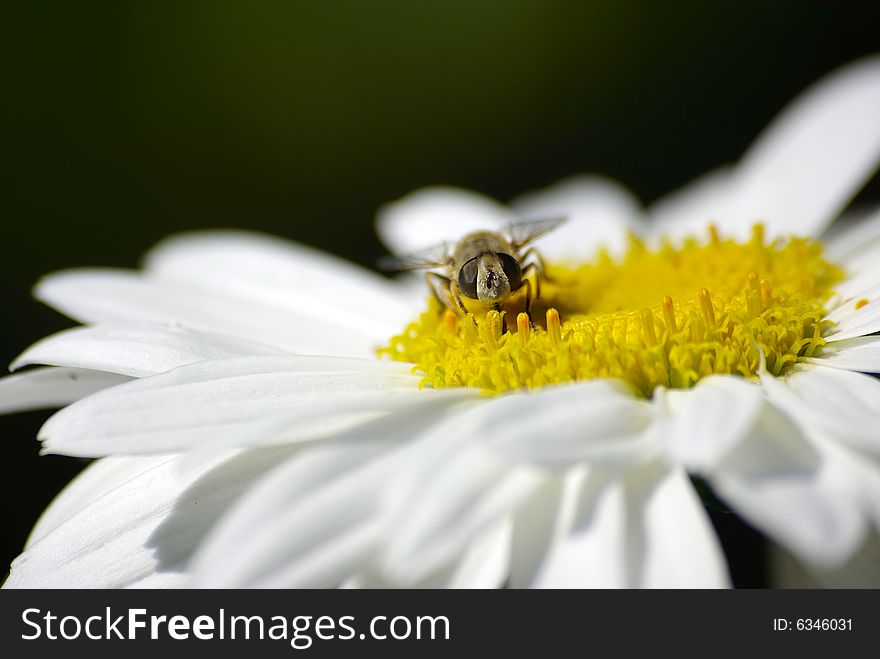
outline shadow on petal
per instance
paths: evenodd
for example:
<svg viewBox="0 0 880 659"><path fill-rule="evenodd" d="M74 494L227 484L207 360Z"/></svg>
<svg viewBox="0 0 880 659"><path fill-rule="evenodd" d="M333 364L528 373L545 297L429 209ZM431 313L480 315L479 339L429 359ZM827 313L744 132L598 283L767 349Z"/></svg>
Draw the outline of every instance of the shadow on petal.
<svg viewBox="0 0 880 659"><path fill-rule="evenodd" d="M299 447L285 446L250 450L238 453L201 476L177 497L173 508L167 517L154 531L147 540L146 546L154 551L158 572L180 572L186 569L189 558L215 524L238 499L263 476L298 451Z"/></svg>

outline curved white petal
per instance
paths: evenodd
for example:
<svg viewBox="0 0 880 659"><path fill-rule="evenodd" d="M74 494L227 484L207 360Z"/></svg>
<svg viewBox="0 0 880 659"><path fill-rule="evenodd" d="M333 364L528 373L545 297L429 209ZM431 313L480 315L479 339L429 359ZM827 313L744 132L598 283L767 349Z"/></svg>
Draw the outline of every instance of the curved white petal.
<svg viewBox="0 0 880 659"><path fill-rule="evenodd" d="M608 379L598 379L581 383L544 388L527 394L516 393L500 396L473 413L468 422L472 437L497 454L497 459L505 462L524 461L551 468L566 467L584 461L600 461L607 464L636 461L651 452L653 445L643 434L651 422L651 406L646 402L636 398L622 382Z"/></svg>
<svg viewBox="0 0 880 659"><path fill-rule="evenodd" d="M773 403L788 414L809 438L820 453L823 461L832 464L831 469L840 475L840 488L849 494L854 509L859 508L876 529L880 531L880 463L876 458L879 446L876 431L878 411L878 381L860 374L817 367L801 367L782 381L766 379L765 386ZM873 453L874 460L865 453Z"/></svg>
<svg viewBox="0 0 880 659"><path fill-rule="evenodd" d="M93 326L69 329L45 338L28 348L11 365L12 370L28 365L41 364L88 369L136 377L143 377L167 371L182 365L204 361L240 356L277 354L278 350L242 339L180 329L149 327L140 328L130 327Z"/></svg>
<svg viewBox="0 0 880 659"><path fill-rule="evenodd" d="M853 265L859 265L866 259L876 263L876 255L880 247L880 209L875 208L864 216L852 218L849 211L839 220L832 225L822 238L826 255L835 262L846 264L847 270L851 270Z"/></svg>
<svg viewBox="0 0 880 659"><path fill-rule="evenodd" d="M858 310L855 306L856 302L863 298L877 300L877 286L880 280L880 250L875 248L867 253L856 263L849 261L836 261L843 266L848 276L834 288L833 294L827 304L827 308L833 313L838 313L854 312Z"/></svg>
<svg viewBox="0 0 880 659"><path fill-rule="evenodd" d="M708 238L708 225L712 222L719 224L719 218L725 215L725 210L730 203L732 172L731 167L721 167L704 174L681 188L661 198L648 207L649 220L648 229L653 236L675 238L689 235ZM728 227L718 227L724 230Z"/></svg>
<svg viewBox="0 0 880 659"><path fill-rule="evenodd" d="M547 188L526 193L512 200L511 206L520 218L546 219L565 216L566 222L557 229L541 238L537 245L542 255L555 259L581 259L594 257L600 248L607 248L611 254L618 255L624 252L628 242L628 232L641 230L643 226L643 210L639 201L631 192L615 181L597 175L579 175L564 180Z"/></svg>
<svg viewBox="0 0 880 659"><path fill-rule="evenodd" d="M50 367L34 369L18 374L0 378L0 414L62 407L105 389L128 382L130 378L110 373L73 368L60 368Z"/></svg>
<svg viewBox="0 0 880 659"><path fill-rule="evenodd" d="M414 589L437 588L456 589L477 589L498 588L504 586L508 579L512 524L506 519L500 523L488 529L465 548L461 554L435 572L416 582L401 582L394 580L393 576L381 570L380 560L369 561L366 566L361 566L358 572L340 584L340 588L382 589L408 587Z"/></svg>
<svg viewBox="0 0 880 659"><path fill-rule="evenodd" d="M854 503L845 483L845 475L830 462L822 460L796 427L781 414L770 407L765 407L760 420L747 439L739 444L707 477L714 490L735 511L770 537L787 547L805 561L821 565L834 565L842 563L856 550L864 537L865 527L863 515Z"/></svg>
<svg viewBox="0 0 880 659"><path fill-rule="evenodd" d="M402 482L393 489L390 497L391 519L389 524L394 530L383 565L385 570L403 583L416 581L449 561L485 531L500 522L540 485L542 476L536 469L506 464L487 451L477 447L466 449L437 465L429 478L417 483L407 474L403 475ZM425 476L424 463L407 465L418 475Z"/></svg>
<svg viewBox="0 0 880 659"><path fill-rule="evenodd" d="M880 463L875 459L868 459L864 453L842 442L835 436L820 429L810 432L810 438L822 455L824 459L834 464L834 468L844 475L843 486L856 504L874 527L874 533L880 532Z"/></svg>
<svg viewBox="0 0 880 659"><path fill-rule="evenodd" d="M291 452L290 448L276 448L242 453L206 466L202 472L184 474L174 459L164 461L107 490L34 542L13 562L11 574L4 588L107 588L144 585L161 581L156 575L179 575L187 572L189 557L204 535L227 508L254 480Z"/></svg>
<svg viewBox="0 0 880 659"><path fill-rule="evenodd" d="M830 302L831 308L853 302L874 290L876 298L876 289L880 281L880 222L880 209L875 208L860 217L857 212L849 211L839 220L832 225L823 237L825 253L829 259L843 268L846 274L845 280L836 286L834 298Z"/></svg>
<svg viewBox="0 0 880 659"><path fill-rule="evenodd" d="M815 428L845 444L880 456L880 381L873 377L840 369L812 365L800 367L782 379L764 378L764 386L772 403L784 411L803 428Z"/></svg>
<svg viewBox="0 0 880 659"><path fill-rule="evenodd" d="M415 582L400 582L395 580L392 575L382 571L380 561L373 561L366 567L342 583L341 588L381 589L406 587L413 589L485 589L502 587L508 582L512 535L512 523L508 518L487 530L466 546L463 552L438 570Z"/></svg>
<svg viewBox="0 0 880 659"><path fill-rule="evenodd" d="M350 583L355 574L373 569L377 545L389 533L381 505L383 488L394 473L406 464L406 444L425 424L430 425L448 413L442 406L423 409L411 408L364 425L312 448L284 464L250 492L212 535L197 557L194 584L198 586L223 587L247 586L300 587L329 586Z"/></svg>
<svg viewBox="0 0 880 659"><path fill-rule="evenodd" d="M512 562L511 586L542 588L621 588L630 586L627 567L626 516L625 485L621 479L611 479L597 471L586 472L583 468L575 468L547 483L517 511Z"/></svg>
<svg viewBox="0 0 880 659"><path fill-rule="evenodd" d="M176 572L169 571L153 573L131 582L126 585L126 589L181 589L186 587L190 577L189 573L183 570Z"/></svg>
<svg viewBox="0 0 880 659"><path fill-rule="evenodd" d="M764 404L762 388L737 377L720 375L704 378L692 389L686 390L658 391L655 395L655 402L659 415L655 430L675 459L690 471L700 473L711 469L743 440L756 422Z"/></svg>
<svg viewBox="0 0 880 659"><path fill-rule="evenodd" d="M829 342L836 342L868 335L880 331L880 283L875 282L870 288L856 293L840 303L827 314L826 318L835 324L825 338Z"/></svg>
<svg viewBox="0 0 880 659"><path fill-rule="evenodd" d="M731 585L723 552L708 516L686 473L682 470L672 469L654 485L643 479L633 482L630 487L630 515L638 516L643 528L643 552L635 585L648 588L723 588Z"/></svg>
<svg viewBox="0 0 880 659"><path fill-rule="evenodd" d="M848 65L812 85L784 110L759 137L738 165L736 211L738 217L730 216L726 221L748 223L758 219L765 221L770 235L796 234L818 235L833 221L875 171L880 161L880 122L877 109L880 105L880 57L874 56Z"/></svg>
<svg viewBox="0 0 880 659"><path fill-rule="evenodd" d="M35 291L35 297L80 322L143 326L155 325L229 335L279 348L289 352L364 357L373 355L376 348L401 328L398 323L385 322L378 315L371 321L353 321L345 316L344 305L326 300L323 309L313 305L276 306L256 298L251 298L231 289L226 292L200 289L187 283L147 278L133 271L105 269L101 270L84 269L59 272L42 278Z"/></svg>
<svg viewBox="0 0 880 659"><path fill-rule="evenodd" d="M509 208L488 197L459 188L438 186L420 189L382 207L377 214L376 226L379 237L392 252L398 254L410 254L446 242L453 244L469 232L480 230L500 230L516 217Z"/></svg>
<svg viewBox="0 0 880 659"><path fill-rule="evenodd" d="M480 537L471 543L454 569L445 587L477 589L499 588L508 580L513 527L511 520L505 519L494 528L490 528Z"/></svg>
<svg viewBox="0 0 880 659"><path fill-rule="evenodd" d="M324 252L275 237L241 231L213 231L178 235L164 240L146 255L145 266L147 276L186 284L196 289L259 303L267 307L322 321L354 326L371 335L388 336L387 327L399 327L412 319L413 307L395 284L371 271Z"/></svg>
<svg viewBox="0 0 880 659"><path fill-rule="evenodd" d="M832 342L823 347L820 357L806 359L805 362L817 365L853 371L868 373L880 373L880 336L866 336Z"/></svg>
<svg viewBox="0 0 880 659"><path fill-rule="evenodd" d="M585 470L581 465L570 469L549 474L540 486L518 507L513 517L513 533L511 542L510 571L510 588L525 588L534 586L557 542L567 531L576 506ZM603 487L610 479L593 479ZM597 494L602 488L597 485L593 487L593 494ZM594 564L585 556L588 566ZM607 573L611 571L610 565L606 564ZM612 563L616 561L617 557L612 557Z"/></svg>
<svg viewBox="0 0 880 659"><path fill-rule="evenodd" d="M249 425L248 432L234 431L212 437L209 442L198 443L184 458L184 467L210 459L231 449L253 446L269 446L321 439L341 433L363 432L372 419L379 420L385 417L397 417L407 414L425 414L446 409L480 397L479 391L471 388L447 388L438 390L431 389L403 391L390 396L383 393L342 398L332 396L305 409L266 420L264 425ZM419 434L415 429L413 435Z"/></svg>
<svg viewBox="0 0 880 659"><path fill-rule="evenodd" d="M684 472L678 469L669 470L656 462L617 480L597 472L570 472L560 488L544 491L545 503L537 508L532 501L519 512L517 518L521 525L515 538L525 545L515 544L513 584L549 588L594 587L664 588L673 587L728 587L729 579L720 546L700 501Z"/></svg>
<svg viewBox="0 0 880 659"><path fill-rule="evenodd" d="M319 437L363 421L393 407L396 396L410 394L414 401L427 392L418 392L419 377L409 373L409 366L401 363L326 357L277 356L226 359L187 365L160 375L136 380L81 401L55 414L43 427L39 436L46 452L93 457L118 453L140 454L182 451L213 442L226 446L230 440L241 446L263 443L280 434L289 441ZM375 403L368 412L363 409L366 402Z"/></svg>
<svg viewBox="0 0 880 659"><path fill-rule="evenodd" d="M417 580L449 560L481 531L518 509L550 475L542 469L567 467L585 460L601 464L606 471L618 471L625 465L642 462L657 454L644 432L650 421L650 407L615 381L601 380L547 389L527 394L515 393L483 402L426 432L414 446L407 470L388 493L395 532L386 559L387 568L402 580Z"/></svg>
<svg viewBox="0 0 880 659"><path fill-rule="evenodd" d="M74 515L115 489L168 461L174 459L166 455L158 456L116 456L95 461L88 466L55 497L37 521L26 542L26 548L61 525Z"/></svg>
<svg viewBox="0 0 880 659"><path fill-rule="evenodd" d="M404 465L405 451L400 449L422 426L445 414L445 410L420 409L385 417L307 450L283 464L254 488L223 521L204 544L194 562L194 585L200 587L324 587L338 585L373 564L378 546L388 533L381 508L382 489L395 472Z"/></svg>

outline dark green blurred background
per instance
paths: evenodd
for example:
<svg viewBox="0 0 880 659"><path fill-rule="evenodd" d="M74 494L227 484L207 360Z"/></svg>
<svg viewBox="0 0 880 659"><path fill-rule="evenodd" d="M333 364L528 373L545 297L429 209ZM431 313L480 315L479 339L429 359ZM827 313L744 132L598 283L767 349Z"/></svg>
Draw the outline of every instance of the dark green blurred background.
<svg viewBox="0 0 880 659"><path fill-rule="evenodd" d="M715 165L735 159L776 112L811 80L860 55L880 50L880 8L870 2L539 2L417 1L53 2L5 0L0 6L0 216L2 220L0 359L7 363L32 341L71 323L29 299L30 286L44 272L77 265L135 266L144 250L168 233L194 228L245 227L281 234L371 265L382 250L372 231L372 215L379 205L424 184L451 183L506 198L579 171L597 171L621 179L648 202ZM0 417L4 462L0 578L41 510L83 463L67 457L37 457L36 432L46 413ZM737 555L733 573L739 585L763 584L760 539L719 514L722 536ZM876 179L865 195L880 200Z"/></svg>

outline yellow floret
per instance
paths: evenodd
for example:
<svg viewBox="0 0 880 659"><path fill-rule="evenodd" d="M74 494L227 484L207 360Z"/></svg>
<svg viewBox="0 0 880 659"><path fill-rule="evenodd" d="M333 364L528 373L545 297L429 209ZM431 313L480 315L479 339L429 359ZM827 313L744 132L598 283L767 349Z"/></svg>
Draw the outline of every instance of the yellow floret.
<svg viewBox="0 0 880 659"><path fill-rule="evenodd" d="M680 246L666 244L653 250L634 237L625 257L616 262L604 253L595 262L579 264L549 264L539 301L533 306L534 327L523 313L508 322L504 312L491 311L459 318L431 299L428 310L379 352L394 359L414 363L432 387L469 386L491 393L601 377L623 378L639 394L650 397L655 387L687 388L706 375L724 373L755 379L761 351L769 371L778 376L800 359L815 356L824 344L822 336L830 326L824 306L843 273L823 258L821 244L794 237L765 244L762 227L757 225L749 242L722 240L713 227L707 244L690 238Z"/></svg>

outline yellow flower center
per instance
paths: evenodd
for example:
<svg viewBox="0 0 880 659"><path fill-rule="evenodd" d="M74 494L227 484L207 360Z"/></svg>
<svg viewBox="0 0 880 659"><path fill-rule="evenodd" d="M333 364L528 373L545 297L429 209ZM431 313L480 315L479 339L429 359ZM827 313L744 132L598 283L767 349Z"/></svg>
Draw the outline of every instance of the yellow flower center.
<svg viewBox="0 0 880 659"><path fill-rule="evenodd" d="M667 243L654 251L633 236L626 256L616 262L604 252L595 262L579 264L549 264L539 299L532 305L533 326L523 312L523 295L517 297L504 312L481 310L477 302L468 306L474 312L460 318L431 298L428 310L379 352L396 360L412 362L432 387L478 387L489 393L604 377L623 379L639 394L650 397L655 387L687 388L709 374L733 374L755 379L762 352L769 372L778 375L802 358L815 356L824 344L822 336L830 326L824 306L843 272L823 258L821 245L808 239L792 238L765 243L762 226L757 224L749 241L722 240L712 226L708 243L689 238L678 248Z"/></svg>

